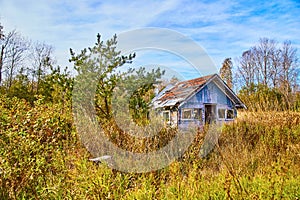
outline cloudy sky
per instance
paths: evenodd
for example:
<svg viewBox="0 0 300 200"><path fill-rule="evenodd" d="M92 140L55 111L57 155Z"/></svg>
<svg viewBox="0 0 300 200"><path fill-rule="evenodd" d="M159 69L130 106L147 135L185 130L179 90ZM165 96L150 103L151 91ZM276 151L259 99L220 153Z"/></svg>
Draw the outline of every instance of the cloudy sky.
<svg viewBox="0 0 300 200"><path fill-rule="evenodd" d="M195 63L189 59L197 54L201 55L203 50L209 55L217 70L225 58L230 57L234 59L258 42L259 38L266 37L282 42L286 40L291 40L294 47L300 48L300 0L255 1L229 0L208 1L194 0L137 1L129 0L104 1L96 0L26 0L0 0L0 21L6 31L16 30L30 39L45 42L55 47L55 55L59 65L66 66L72 66L69 62L69 47L78 52L83 48L94 44L97 32L101 34L104 39L108 39L114 34L120 35L123 42L134 44L145 40L146 35L140 36L138 31L133 35L128 33L137 29L152 28L148 34L151 39L137 51L136 65L147 65L156 64L171 68L187 78L197 76L185 66ZM161 34L150 34L157 28L161 28ZM189 56L182 51L194 52L193 56ZM197 49L194 44L198 45L202 50ZM177 46L181 51L174 50Z"/></svg>

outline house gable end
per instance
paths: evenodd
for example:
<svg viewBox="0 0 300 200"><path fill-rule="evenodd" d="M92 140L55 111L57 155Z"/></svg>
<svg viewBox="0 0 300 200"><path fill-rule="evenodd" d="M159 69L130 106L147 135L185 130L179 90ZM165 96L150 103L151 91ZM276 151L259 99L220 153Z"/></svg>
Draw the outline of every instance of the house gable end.
<svg viewBox="0 0 300 200"><path fill-rule="evenodd" d="M214 80L213 80L216 86L220 88L219 89L223 91L223 92L227 97L228 98L231 100L235 107L240 108L245 108L245 109L247 108L244 104L239 98L227 85L221 78L219 75L217 75Z"/></svg>
<svg viewBox="0 0 300 200"><path fill-rule="evenodd" d="M246 107L243 103L235 94L224 82L219 76L219 75L215 74L208 80L207 80L205 84L200 87L188 96L184 101L180 103L178 107L186 107L186 103L191 104L191 101L195 102L194 98L197 97L199 101L197 102L208 103L217 103L226 104L230 106L231 107L239 107L246 108Z"/></svg>

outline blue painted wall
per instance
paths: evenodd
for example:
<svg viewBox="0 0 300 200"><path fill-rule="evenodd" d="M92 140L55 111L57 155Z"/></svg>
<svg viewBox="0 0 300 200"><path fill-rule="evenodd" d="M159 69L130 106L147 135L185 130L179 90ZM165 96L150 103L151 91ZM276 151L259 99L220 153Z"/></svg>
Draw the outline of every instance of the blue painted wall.
<svg viewBox="0 0 300 200"><path fill-rule="evenodd" d="M186 102L179 107L178 110L179 117L178 118L178 125L181 127L187 127L192 123L198 125L202 125L204 122L205 113L204 108L204 104L210 103L215 104L216 104L216 109L220 108L227 109L234 109L234 105L232 102L225 94L221 89L212 82L211 82L194 95ZM181 110L185 108L197 108L202 109L202 121L196 120L182 120L181 117ZM236 110L234 113L235 113L236 116Z"/></svg>

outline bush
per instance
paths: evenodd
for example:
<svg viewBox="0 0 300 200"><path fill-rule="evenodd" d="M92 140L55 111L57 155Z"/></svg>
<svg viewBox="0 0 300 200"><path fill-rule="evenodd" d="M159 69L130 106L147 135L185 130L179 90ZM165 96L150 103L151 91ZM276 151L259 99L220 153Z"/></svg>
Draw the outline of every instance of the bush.
<svg viewBox="0 0 300 200"><path fill-rule="evenodd" d="M198 156L207 129L199 131L193 143L183 157L163 169L154 172L144 173L125 173L110 169L106 165L93 163L88 160L91 156L79 143L73 126L72 116L70 107L60 103L48 103L41 97L32 105L24 100L0 96L0 103L0 199L141 199L281 199L279 198L294 199L300 198L300 159L299 155L300 149L300 114L295 112L243 112L236 121L224 126L217 146L209 156L203 159ZM162 137L162 142L166 142L169 137ZM136 149L128 143L127 148ZM141 146L139 151L143 152Z"/></svg>
<svg viewBox="0 0 300 200"><path fill-rule="evenodd" d="M2 97L0 107L0 142L1 146L0 150L1 162L1 182L2 190L11 197L15 198L21 196L25 198L42 195L44 194L49 177L58 175L65 171L64 159L65 155L65 150L70 144L74 144L75 140L70 113L65 111L58 105L44 104L43 99L38 99L35 103L33 107L23 99Z"/></svg>

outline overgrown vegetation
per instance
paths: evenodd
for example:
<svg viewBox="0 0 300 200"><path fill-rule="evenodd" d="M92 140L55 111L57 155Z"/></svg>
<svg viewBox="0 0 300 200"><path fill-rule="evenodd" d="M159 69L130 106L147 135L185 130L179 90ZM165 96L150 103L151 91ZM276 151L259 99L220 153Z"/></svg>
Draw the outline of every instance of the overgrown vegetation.
<svg viewBox="0 0 300 200"><path fill-rule="evenodd" d="M193 144L182 158L164 169L154 172L142 174L132 174L115 171L104 165L97 165L89 161L90 155L77 139L77 135L72 124L71 111L69 107L62 109L62 103L45 103L43 98L39 97L33 107L24 100L1 96L1 117L0 130L1 180L0 199L57 199L61 198L74 199L197 199L219 198L240 199L267 199L276 198L294 199L300 197L300 155L300 114L295 112L244 112L235 122L224 127L217 148L205 159L199 158L198 154L205 132L199 132Z"/></svg>
<svg viewBox="0 0 300 200"><path fill-rule="evenodd" d="M56 67L51 60L51 49L46 45L37 44L35 50L35 65L30 68L21 67L20 62L9 63L12 58L4 45L14 45L10 39L16 35L3 34L0 29L0 36L2 48L0 71L5 69L7 73L0 74L0 199L300 199L300 104L299 95L285 88L288 93L283 93L279 88L257 83L250 84L240 91L240 96L248 107L248 111L240 112L237 120L222 127L220 138L213 152L206 158L199 158L200 149L207 131L207 127L198 132L192 144L184 155L162 170L145 173L127 173L114 170L103 164L95 164L89 160L92 156L83 145L75 128L72 110L72 91L75 81L66 70ZM95 46L84 50L77 55L71 50L71 59L74 63L79 76L86 80L90 74L101 76L97 83L95 105L100 122L105 128L105 132L116 145L131 151L140 153L155 150L164 145L177 133L173 130L164 130L154 138L138 140L119 130L113 119L112 105L113 101L113 90L125 88L131 98L119 98L120 103L129 99L131 118L142 127L148 124L147 118L149 102L153 96L154 84L163 73L159 70L147 72L143 68L134 72L130 70L122 73L116 70L133 59L135 55L123 56L115 48L117 42L115 37L103 44L98 36ZM225 82L232 83L232 73L226 72L232 64L229 58L224 64L224 76L228 76ZM81 81L82 88L89 87L88 82ZM117 85L118 80L124 80L125 85ZM136 91L132 85L142 86ZM97 54L102 56L100 60L95 59Z"/></svg>

